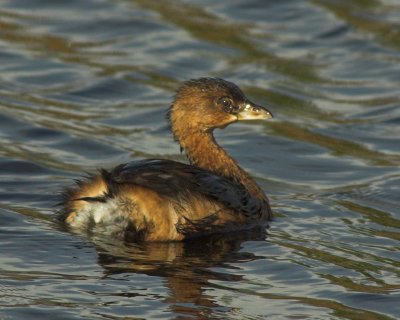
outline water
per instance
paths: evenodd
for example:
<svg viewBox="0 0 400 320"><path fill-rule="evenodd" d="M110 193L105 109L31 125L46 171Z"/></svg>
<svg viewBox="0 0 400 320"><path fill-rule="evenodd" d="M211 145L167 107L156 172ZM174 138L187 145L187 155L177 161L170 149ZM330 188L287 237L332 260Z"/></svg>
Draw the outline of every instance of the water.
<svg viewBox="0 0 400 320"><path fill-rule="evenodd" d="M0 6L0 319L396 319L400 318L400 168L400 4L397 0L315 1L156 1L99 1L2 0ZM253 100L268 107L276 117L273 121L237 124L217 133L218 141L250 172L269 195L277 217L266 234L256 233L211 238L200 242L160 244L125 244L104 238L92 238L65 232L54 220L58 191L84 172L136 159L159 157L185 161L168 132L164 117L175 88L181 81L205 75L222 77L239 84Z"/></svg>

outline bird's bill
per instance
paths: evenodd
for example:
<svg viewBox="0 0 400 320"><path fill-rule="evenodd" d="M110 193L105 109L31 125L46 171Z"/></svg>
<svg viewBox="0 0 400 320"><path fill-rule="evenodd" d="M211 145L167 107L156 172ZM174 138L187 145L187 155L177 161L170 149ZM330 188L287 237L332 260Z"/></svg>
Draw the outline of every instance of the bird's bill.
<svg viewBox="0 0 400 320"><path fill-rule="evenodd" d="M273 118L273 116L271 112L265 108L255 104L251 102L247 102L239 112L237 115L239 121L240 120L253 120L268 119Z"/></svg>

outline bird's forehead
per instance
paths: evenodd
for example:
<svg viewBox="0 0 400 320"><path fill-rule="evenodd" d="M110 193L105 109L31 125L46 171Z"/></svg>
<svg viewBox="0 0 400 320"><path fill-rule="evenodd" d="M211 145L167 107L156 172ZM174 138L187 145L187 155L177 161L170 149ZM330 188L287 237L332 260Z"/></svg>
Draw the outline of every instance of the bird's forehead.
<svg viewBox="0 0 400 320"><path fill-rule="evenodd" d="M227 86L228 88L227 93L234 99L241 100L245 99L245 95L244 94L239 87L232 83L229 83L229 81Z"/></svg>

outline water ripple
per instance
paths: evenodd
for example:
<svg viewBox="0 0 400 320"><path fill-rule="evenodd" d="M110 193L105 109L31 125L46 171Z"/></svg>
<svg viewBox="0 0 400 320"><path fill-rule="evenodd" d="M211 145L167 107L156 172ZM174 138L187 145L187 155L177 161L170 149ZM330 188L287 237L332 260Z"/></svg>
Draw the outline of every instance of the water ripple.
<svg viewBox="0 0 400 320"><path fill-rule="evenodd" d="M399 271L400 209L399 96L400 70L399 5L394 1L363 0L355 1L179 1L91 1L6 0L0 4L0 294L0 318L97 319L141 318L192 319L293 319L399 319L400 276ZM175 90L182 80L205 75L223 77L239 84L251 99L270 108L275 116L273 121L262 123L240 123L216 133L217 139L259 183L269 196L276 216L269 229L184 243L132 244L105 238L85 237L67 232L54 219L60 190L84 172L136 159L159 157L186 161L168 131L165 114Z"/></svg>

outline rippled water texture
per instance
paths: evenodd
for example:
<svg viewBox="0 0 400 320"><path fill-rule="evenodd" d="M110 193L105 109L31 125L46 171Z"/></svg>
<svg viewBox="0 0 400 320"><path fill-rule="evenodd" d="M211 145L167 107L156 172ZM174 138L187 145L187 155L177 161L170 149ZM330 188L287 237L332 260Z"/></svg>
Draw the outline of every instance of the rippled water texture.
<svg viewBox="0 0 400 320"><path fill-rule="evenodd" d="M400 142L400 4L398 0L224 1L88 0L84 1L22 0L5 0L0 4L0 319L389 319L400 319ZM210 238L199 242L160 244L124 244L109 239L70 234L58 226L54 219L59 190L84 172L136 159L159 157L185 161L168 131L164 117L174 91L181 81L201 76L218 76L237 83L252 100L271 109L276 118L272 121L235 124L217 134L218 140L257 180L270 197L276 216L267 235L254 233Z"/></svg>

